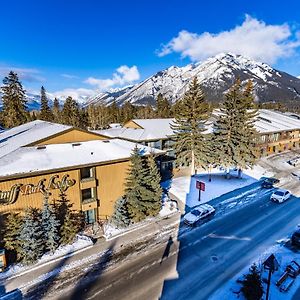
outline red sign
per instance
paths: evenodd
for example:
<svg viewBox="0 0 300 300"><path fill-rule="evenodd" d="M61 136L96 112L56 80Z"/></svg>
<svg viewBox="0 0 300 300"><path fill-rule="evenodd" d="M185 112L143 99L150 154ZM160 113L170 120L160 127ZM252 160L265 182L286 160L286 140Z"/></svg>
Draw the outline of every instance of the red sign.
<svg viewBox="0 0 300 300"><path fill-rule="evenodd" d="M205 183L197 180L196 183L196 188L202 191L205 191Z"/></svg>

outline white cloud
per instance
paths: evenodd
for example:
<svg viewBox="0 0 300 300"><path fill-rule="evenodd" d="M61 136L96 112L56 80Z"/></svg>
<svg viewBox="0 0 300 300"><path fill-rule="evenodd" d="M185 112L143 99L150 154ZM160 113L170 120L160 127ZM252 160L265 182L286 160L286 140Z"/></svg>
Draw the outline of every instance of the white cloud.
<svg viewBox="0 0 300 300"><path fill-rule="evenodd" d="M300 46L300 36L299 32L293 33L288 24L276 25L268 25L264 22L256 19L247 14L243 23L228 31L223 31L216 34L205 32L200 34L188 32L184 30L179 32L178 36L173 38L157 52L158 56L164 56L174 52L180 53L183 58L187 57L194 61L199 61L222 52L231 52L243 55L272 64L276 62L279 58L288 57L295 53L296 48Z"/></svg>
<svg viewBox="0 0 300 300"><path fill-rule="evenodd" d="M133 83L135 81L140 79L140 75L137 66L127 67L129 66L124 65L117 68L115 73L113 73L112 78L102 79L100 79L92 77L87 78L84 82L97 87L99 90L103 91L113 87L118 87Z"/></svg>
<svg viewBox="0 0 300 300"><path fill-rule="evenodd" d="M45 77L44 79L40 74L40 71L36 70L38 69L26 68L21 68L6 66L0 66L0 76L3 77L7 76L10 71L12 71L16 72L20 80L30 82L41 82L45 81Z"/></svg>
<svg viewBox="0 0 300 300"><path fill-rule="evenodd" d="M68 79L77 79L78 77L79 76L68 74L60 74L60 76L61 76Z"/></svg>

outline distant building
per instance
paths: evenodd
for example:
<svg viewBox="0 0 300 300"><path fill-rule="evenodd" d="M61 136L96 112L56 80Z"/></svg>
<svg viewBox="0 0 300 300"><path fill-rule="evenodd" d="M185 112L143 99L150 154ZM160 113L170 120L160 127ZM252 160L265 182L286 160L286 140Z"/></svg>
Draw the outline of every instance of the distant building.
<svg viewBox="0 0 300 300"><path fill-rule="evenodd" d="M111 138L118 138L136 143L150 147L154 149L158 149L166 152L164 155L160 156L160 167L162 174L167 173L172 170L175 157L173 146L174 142L172 141L172 137L174 134L171 128L171 124L175 120L171 118L167 118L165 119L133 119L127 122L121 127L111 128L103 130L96 130L92 132Z"/></svg>
<svg viewBox="0 0 300 300"><path fill-rule="evenodd" d="M256 142L260 152L261 156L272 155L270 154L278 153L289 150L294 150L299 149L300 137L300 120L284 113L279 112L271 110L261 109L259 112L255 126L259 134Z"/></svg>
<svg viewBox="0 0 300 300"><path fill-rule="evenodd" d="M60 193L64 192L73 205L73 209L84 211L86 223L93 223L98 220L107 220L113 212L115 201L124 194L126 176L130 165L129 158L136 144L131 142L118 139L110 139L95 133L67 126L38 120L5 131L0 134L0 214L11 212L23 212L26 207L42 207L45 191L51 191L50 202L58 199ZM142 155L148 155L154 150L142 145L138 145ZM164 154L163 151L155 150L154 155Z"/></svg>
<svg viewBox="0 0 300 300"><path fill-rule="evenodd" d="M255 127L259 135L256 141L258 149L261 156L264 156L282 152L287 150L298 149L300 140L300 116L293 113L283 113L271 110L263 109L259 109ZM150 147L167 151L165 158L165 162L162 163L162 168L170 165L175 158L174 150L172 147L174 143L171 137L175 135L170 126L175 119L133 119L124 124L122 128L112 128L105 130L93 131L104 136L118 138L146 145ZM213 123L215 120L219 110L215 110L210 118L207 133L211 133Z"/></svg>

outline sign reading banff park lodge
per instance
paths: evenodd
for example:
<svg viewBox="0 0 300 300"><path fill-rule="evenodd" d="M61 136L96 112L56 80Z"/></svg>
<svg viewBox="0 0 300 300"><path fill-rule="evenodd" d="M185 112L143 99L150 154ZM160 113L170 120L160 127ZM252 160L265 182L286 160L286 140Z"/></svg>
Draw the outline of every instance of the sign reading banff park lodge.
<svg viewBox="0 0 300 300"><path fill-rule="evenodd" d="M9 191L0 191L0 204L6 204L6 205L15 203L17 200L19 195L30 195L36 193L41 193L44 195L49 194L51 190L58 189L63 194L68 188L73 186L77 182L73 179L70 179L68 174L64 174L60 180L58 175L52 175L47 183L45 179L41 179L36 185L30 184L17 184L13 185Z"/></svg>

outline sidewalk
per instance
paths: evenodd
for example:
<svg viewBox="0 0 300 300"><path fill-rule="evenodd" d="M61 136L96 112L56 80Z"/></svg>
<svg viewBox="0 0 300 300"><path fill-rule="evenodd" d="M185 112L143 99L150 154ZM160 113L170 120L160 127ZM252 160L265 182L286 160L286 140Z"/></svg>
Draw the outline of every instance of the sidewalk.
<svg viewBox="0 0 300 300"><path fill-rule="evenodd" d="M179 225L181 213L177 212L167 217L162 218L148 224L140 227L126 234L123 234L107 241L103 238L98 240L93 246L83 250L71 256L67 256L61 257L41 265L33 266L34 270L29 272L24 272L18 275L17 274L10 278L0 281L0 285L5 287L6 293L17 288L25 288L32 284L36 284L37 278L55 270L56 269L60 269L64 266L74 264L75 268L77 266L76 262L83 260L89 261L89 257L92 261L97 259L97 256L106 251L113 245L113 252L117 253L125 248L145 239L147 237L154 237L159 234L162 234L166 229Z"/></svg>

